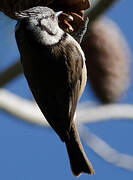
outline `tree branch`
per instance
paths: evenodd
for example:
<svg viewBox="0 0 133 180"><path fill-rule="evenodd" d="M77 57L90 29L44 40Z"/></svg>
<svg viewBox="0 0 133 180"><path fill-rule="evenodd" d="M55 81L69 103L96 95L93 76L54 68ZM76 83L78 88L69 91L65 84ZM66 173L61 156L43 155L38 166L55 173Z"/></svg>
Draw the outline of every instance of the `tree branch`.
<svg viewBox="0 0 133 180"><path fill-rule="evenodd" d="M117 117L118 118L124 119L124 118L128 119L133 120L133 105L125 104L117 104L96 106L92 107L93 106L88 105L88 103L80 103L77 109L76 116L76 122L78 126L81 123L91 123L105 121L115 118L115 121ZM48 126L48 124L35 102L24 99L4 89L0 89L0 109L1 109L19 118L20 119L27 121L25 122L34 123L38 125L47 126Z"/></svg>
<svg viewBox="0 0 133 180"><path fill-rule="evenodd" d="M27 100L16 95L4 89L0 89L0 109L1 109L7 112L12 115L17 117L30 123L32 123L43 126L47 126L48 124L35 102Z"/></svg>
<svg viewBox="0 0 133 180"><path fill-rule="evenodd" d="M111 147L104 141L94 134L87 130L89 129L84 126L81 126L79 129L79 130L81 137L86 144L98 155L106 161L113 164L114 165L128 170L133 171L133 156L124 154L117 151Z"/></svg>
<svg viewBox="0 0 133 180"><path fill-rule="evenodd" d="M4 86L5 85L9 82L15 78L21 73L23 72L22 69L22 67L19 61L17 61L17 62L8 68L4 72L0 73L0 87Z"/></svg>
<svg viewBox="0 0 133 180"><path fill-rule="evenodd" d="M85 16L89 17L90 21L88 22L92 22L93 21L100 16L113 4L119 1L120 0L95 0L94 3L92 3L91 7L87 10L86 11Z"/></svg>

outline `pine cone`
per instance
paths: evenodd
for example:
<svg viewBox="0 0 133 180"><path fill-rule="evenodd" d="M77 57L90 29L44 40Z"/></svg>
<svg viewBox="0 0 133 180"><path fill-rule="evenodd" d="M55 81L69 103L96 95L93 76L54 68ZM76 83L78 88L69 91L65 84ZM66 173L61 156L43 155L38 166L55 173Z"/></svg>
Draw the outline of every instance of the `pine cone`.
<svg viewBox="0 0 133 180"><path fill-rule="evenodd" d="M116 24L115 24L110 20L105 19L101 19L94 22L88 29L86 34L81 44L86 56L86 62L88 73L88 79L95 93L98 97L103 103L111 103L117 100L118 100L125 91L127 89L129 82L129 53L126 42L122 35L122 34Z"/></svg>

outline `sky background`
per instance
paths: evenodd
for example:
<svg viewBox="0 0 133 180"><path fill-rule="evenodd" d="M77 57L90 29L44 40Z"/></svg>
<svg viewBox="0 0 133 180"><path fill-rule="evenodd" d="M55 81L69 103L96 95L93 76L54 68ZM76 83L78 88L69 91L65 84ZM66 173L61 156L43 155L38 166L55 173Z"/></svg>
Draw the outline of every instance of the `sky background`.
<svg viewBox="0 0 133 180"><path fill-rule="evenodd" d="M64 144L59 139L52 129L48 129L25 123L6 113L0 110L0 179L5 180L51 180L55 179L60 180L74 180L75 178L71 172L67 155ZM87 124L88 129L104 140L114 148L122 153L133 155L133 145L132 141L133 133L133 126L130 120L122 121L113 121ZM19 59L19 52L18 52L14 36L14 28L15 22L3 15L0 15L0 71L2 71ZM90 148L83 144L88 157L91 161L96 172L95 175L90 177L85 174L82 175L77 179L82 180L113 180L111 179L129 180L133 180L133 172L128 171L114 166L106 162L94 153ZM129 44L131 51L133 51L133 24L132 20L133 16L132 12L133 4L133 0L121 0L106 13L106 15L117 23L121 29ZM4 87L9 90L25 98L32 99L27 83L23 75L21 75ZM129 89L125 95L121 100L121 103L133 103L133 94L132 92L133 88L132 77L133 73L131 71L131 84ZM90 88L87 88L81 100L82 101L89 100L93 101L97 98L93 96ZM133 63L131 58L131 67Z"/></svg>

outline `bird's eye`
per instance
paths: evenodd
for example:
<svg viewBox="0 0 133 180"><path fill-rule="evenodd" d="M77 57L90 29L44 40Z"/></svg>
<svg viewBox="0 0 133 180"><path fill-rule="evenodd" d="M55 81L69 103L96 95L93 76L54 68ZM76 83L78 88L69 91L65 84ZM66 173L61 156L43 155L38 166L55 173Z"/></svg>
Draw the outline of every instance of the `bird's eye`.
<svg viewBox="0 0 133 180"><path fill-rule="evenodd" d="M53 21L55 17L55 16L53 13L50 17Z"/></svg>

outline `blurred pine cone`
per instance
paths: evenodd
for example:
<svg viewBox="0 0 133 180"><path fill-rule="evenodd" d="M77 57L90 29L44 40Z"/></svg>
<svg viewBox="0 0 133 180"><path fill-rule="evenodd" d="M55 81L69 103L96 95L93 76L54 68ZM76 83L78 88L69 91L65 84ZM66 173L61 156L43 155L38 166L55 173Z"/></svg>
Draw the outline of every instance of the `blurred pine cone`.
<svg viewBox="0 0 133 180"><path fill-rule="evenodd" d="M124 38L120 30L117 25L110 20L106 19L98 19L100 20L96 20L93 24L91 24L87 31L85 36L81 44L86 56L86 62L88 74L88 79L95 93L98 97L103 103L111 103L117 100L124 93L128 86L129 82L129 50Z"/></svg>

